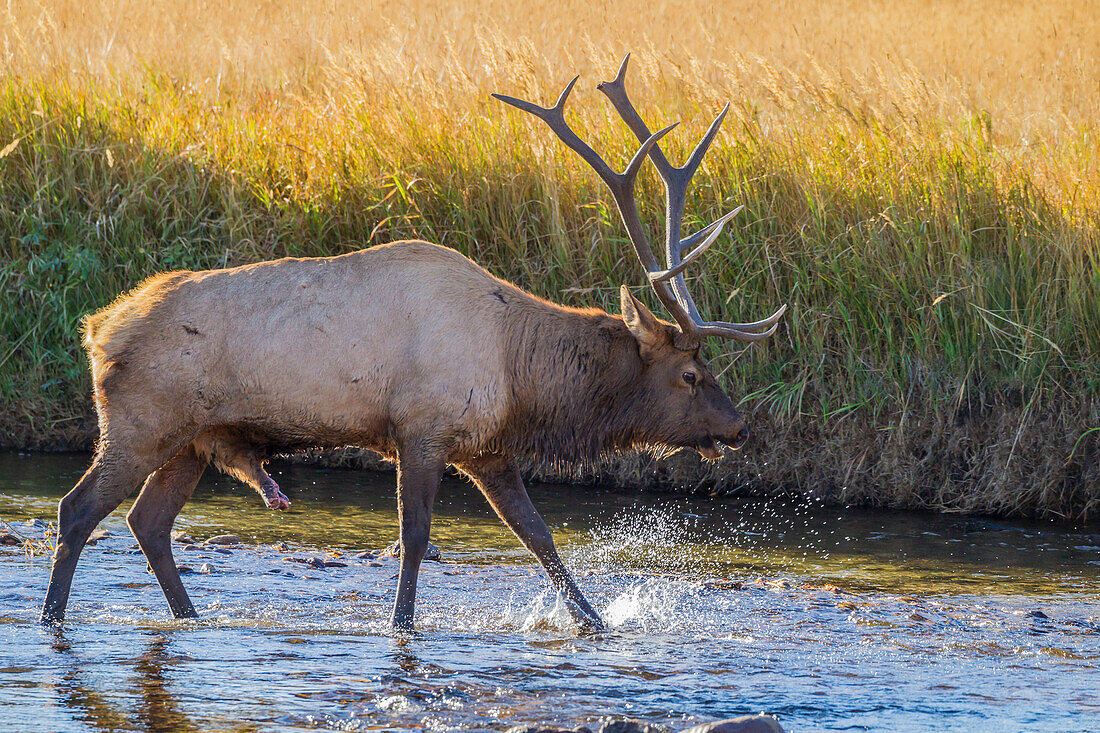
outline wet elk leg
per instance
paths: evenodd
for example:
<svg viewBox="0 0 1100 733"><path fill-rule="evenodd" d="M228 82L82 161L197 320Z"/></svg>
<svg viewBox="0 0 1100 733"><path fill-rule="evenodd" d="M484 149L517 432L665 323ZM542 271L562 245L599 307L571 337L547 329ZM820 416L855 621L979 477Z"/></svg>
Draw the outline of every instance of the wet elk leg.
<svg viewBox="0 0 1100 733"><path fill-rule="evenodd" d="M126 442L105 438L100 440L106 447L97 454L91 466L74 488L59 502L57 546L55 550L49 583L40 619L44 623L55 623L64 619L71 588L72 580L79 557L92 530L128 496L167 458L163 453L151 452L140 457L122 449Z"/></svg>
<svg viewBox="0 0 1100 733"><path fill-rule="evenodd" d="M529 498L519 472L512 462L498 461L485 465L465 465L461 467L475 482L502 521L512 530L524 545L537 559L548 574L553 585L563 596L575 621L586 631L601 631L606 628L599 615L585 598L557 553L551 532Z"/></svg>
<svg viewBox="0 0 1100 733"><path fill-rule="evenodd" d="M413 445L399 451L398 480L398 507L400 534L400 567L398 587L391 619L393 627L400 630L412 630L419 567L427 549L433 504L446 462L424 447Z"/></svg>
<svg viewBox="0 0 1100 733"><path fill-rule="evenodd" d="M266 472L263 467L263 461L259 458L255 449L248 445L216 435L207 435L199 440L198 450L200 454L212 457L216 467L252 487L262 498L266 506L273 510L284 510L290 507L290 501L281 491L279 486Z"/></svg>
<svg viewBox="0 0 1100 733"><path fill-rule="evenodd" d="M290 508L290 501L281 491L279 486L264 470L258 461L251 466L250 478L246 481L261 495L268 509L277 510L284 510Z"/></svg>
<svg viewBox="0 0 1100 733"><path fill-rule="evenodd" d="M233 463L229 464L222 462L221 465L227 472L245 482L259 493L268 508L274 510L284 510L290 508L290 501L281 491L277 484L263 468L261 461L251 456L245 457L241 456L234 459Z"/></svg>
<svg viewBox="0 0 1100 733"><path fill-rule="evenodd" d="M167 600L174 618L195 618L197 614L182 583L171 549L171 528L179 512L191 496L207 464L206 460L198 456L193 446L189 445L162 467L149 476L127 516L127 521L143 552Z"/></svg>

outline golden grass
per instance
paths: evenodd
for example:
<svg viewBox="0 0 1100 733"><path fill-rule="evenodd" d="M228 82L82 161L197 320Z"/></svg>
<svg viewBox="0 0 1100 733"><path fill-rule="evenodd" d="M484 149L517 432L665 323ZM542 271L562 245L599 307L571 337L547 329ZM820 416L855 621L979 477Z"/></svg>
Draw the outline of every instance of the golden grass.
<svg viewBox="0 0 1100 733"><path fill-rule="evenodd" d="M657 70L689 98L701 88L732 99L769 100L781 107L802 92L790 79L817 79L823 87L882 89L900 102L927 85L944 104L990 111L996 124L1024 130L1072 127L1095 120L1100 109L1100 3L1093 1L1051 3L1032 0L981 2L929 2L925 0L800 2L685 0L675 3L578 2L506 3L476 0L459 3L334 0L316 3L234 0L222 2L123 0L9 0L0 20L0 62L19 74L52 71L105 74L153 69L214 88L243 84L311 86L322 66L354 67L363 58L388 68L397 84L445 68L483 92L517 79L556 82L571 73L603 73L628 50L651 72Z"/></svg>
<svg viewBox="0 0 1100 733"><path fill-rule="evenodd" d="M8 72L0 95L0 284L8 309L0 314L0 413L12 445L87 442L86 371L74 335L79 317L151 272L173 267L209 267L289 254L325 254L402 237L422 237L453 246L526 288L567 303L612 306L618 282L641 282L612 209L593 174L536 122L489 99L494 90L546 102L575 71L585 75L569 105L577 130L620 166L636 145L593 86L613 74L622 52L631 50L631 94L651 126L684 119L665 149L683 157L721 103L733 101L733 113L700 172L688 205L689 224L703 222L736 203L747 204L729 243L716 246L692 281L703 311L716 317L748 318L790 301L788 324L767 346L715 359L764 436L742 461L711 470L682 459L664 467L620 461L609 475L616 481L817 492L844 500L1016 513L1090 514L1100 497L1100 162L1096 140L1100 93L1100 7L1095 3L742 3L684 2L664 7L561 2L539 7L499 4L231 2L9 3L0 15L0 62ZM639 191L648 225L659 227L661 194L650 172Z"/></svg>

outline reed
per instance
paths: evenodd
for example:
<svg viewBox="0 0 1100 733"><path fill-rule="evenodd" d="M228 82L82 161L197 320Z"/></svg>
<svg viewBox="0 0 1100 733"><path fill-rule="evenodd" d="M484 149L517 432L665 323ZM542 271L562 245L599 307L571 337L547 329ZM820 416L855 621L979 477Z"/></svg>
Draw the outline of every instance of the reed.
<svg viewBox="0 0 1100 733"><path fill-rule="evenodd" d="M726 99L734 109L697 178L686 212L700 225L739 202L747 205L728 239L714 247L692 288L703 312L735 319L791 304L786 323L767 345L711 354L758 436L742 456L713 468L684 455L662 464L636 455L565 473L623 484L717 491L796 492L840 501L1012 514L1093 515L1100 504L1100 176L1096 138L1098 14L1086 2L1054 10L1028 3L941 16L921 3L892 4L893 25L875 4L794 5L687 3L687 10L622 15L613 7L561 3L523 15L485 2L444 9L420 1L372 13L340 1L314 16L288 2L268 21L253 16L247 2L199 5L193 3L11 3L0 29L6 73L0 87L0 445L88 446L95 435L77 329L80 317L157 270L227 266L273 257L333 254L400 238L419 237L454 247L524 288L561 302L614 309L618 284L643 282L609 198L591 172L531 120L487 98L490 89L546 101L577 70L585 74L570 107L576 129L620 166L637 145L593 86L613 74L621 50L632 47L631 95L653 125L684 119L666 149L681 158ZM649 227L659 228L664 199L650 173L638 196Z"/></svg>

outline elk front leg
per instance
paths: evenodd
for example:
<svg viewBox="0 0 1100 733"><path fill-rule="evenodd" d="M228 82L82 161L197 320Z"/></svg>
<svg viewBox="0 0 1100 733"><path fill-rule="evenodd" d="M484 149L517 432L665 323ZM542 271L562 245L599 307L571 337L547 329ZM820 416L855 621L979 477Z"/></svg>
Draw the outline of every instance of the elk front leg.
<svg viewBox="0 0 1100 733"><path fill-rule="evenodd" d="M127 516L127 521L151 567L175 618L195 618L197 614L182 583L173 557L170 532L175 518L191 496L208 461L198 456L193 445L189 445L148 478Z"/></svg>
<svg viewBox="0 0 1100 733"><path fill-rule="evenodd" d="M400 630L412 630L415 601L419 568L426 551L429 539L432 508L446 462L431 450L419 445L412 445L398 451L398 508L400 531L400 567L398 587L391 619L393 627Z"/></svg>
<svg viewBox="0 0 1100 733"><path fill-rule="evenodd" d="M474 481L503 522L512 530L524 545L537 559L546 571L556 589L562 594L575 621L586 631L601 631L606 628L599 615L584 597L557 553L551 532L530 500L518 470L511 461L497 461L487 464L461 467Z"/></svg>
<svg viewBox="0 0 1100 733"><path fill-rule="evenodd" d="M291 503L287 497L281 492L280 488L274 480L261 468L260 472L262 476L259 489L266 506L270 509L277 510L285 510L289 508Z"/></svg>
<svg viewBox="0 0 1100 733"><path fill-rule="evenodd" d="M246 483L259 493L267 507L274 510L284 510L290 508L290 502L277 484L263 468L263 461L253 447L225 433L216 433L203 436L197 441L196 450L199 455L211 458L217 468Z"/></svg>

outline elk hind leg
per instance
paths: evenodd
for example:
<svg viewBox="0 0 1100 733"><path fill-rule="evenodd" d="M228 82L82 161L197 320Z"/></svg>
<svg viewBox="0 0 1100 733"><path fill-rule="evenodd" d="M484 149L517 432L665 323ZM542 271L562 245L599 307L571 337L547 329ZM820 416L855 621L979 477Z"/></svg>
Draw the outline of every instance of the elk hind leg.
<svg viewBox="0 0 1100 733"><path fill-rule="evenodd" d="M285 510L289 508L291 503L283 493L278 485L265 471L260 460L253 457L247 457L231 465L222 464L218 467L246 483L259 493L265 504L270 510Z"/></svg>
<svg viewBox="0 0 1100 733"><path fill-rule="evenodd" d="M223 450L219 451L213 460L219 469L250 486L259 494L268 508L274 510L287 510L292 503L281 491L278 485L263 468L263 462L252 450L242 447L235 447L227 451Z"/></svg>
<svg viewBox="0 0 1100 733"><path fill-rule="evenodd" d="M96 526L139 486L144 479L163 462L163 457L155 456L140 457L118 448L115 443L104 441L105 447L96 454L92 464L77 484L59 503L57 540L49 584L40 619L44 623L60 622L64 618L77 562L89 536Z"/></svg>
<svg viewBox="0 0 1100 733"><path fill-rule="evenodd" d="M260 494L266 506L273 510L284 510L290 507L290 501L281 491L278 485L263 468L263 461L256 450L239 436L223 430L216 430L204 434L196 442L196 448L200 456L205 456L212 460L217 468L227 474L247 484Z"/></svg>
<svg viewBox="0 0 1100 733"><path fill-rule="evenodd" d="M127 516L128 525L136 538L167 600L174 618L195 618L197 614L180 578L171 550L171 529L179 512L191 496L207 464L206 459L198 455L193 444L188 446L149 476Z"/></svg>

